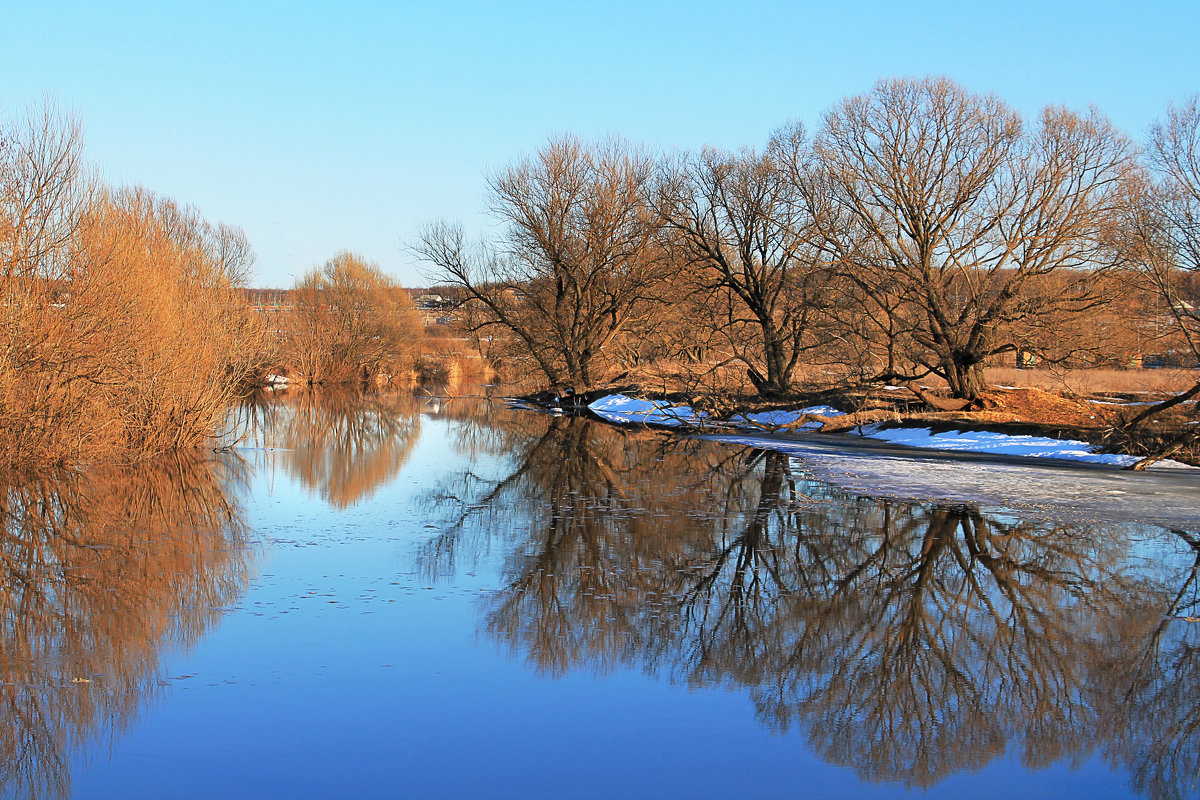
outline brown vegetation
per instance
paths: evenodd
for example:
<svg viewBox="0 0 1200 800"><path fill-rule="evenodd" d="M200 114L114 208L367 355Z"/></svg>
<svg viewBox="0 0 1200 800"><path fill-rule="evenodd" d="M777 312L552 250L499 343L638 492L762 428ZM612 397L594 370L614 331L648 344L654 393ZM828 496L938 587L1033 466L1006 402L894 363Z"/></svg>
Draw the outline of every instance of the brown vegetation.
<svg viewBox="0 0 1200 800"><path fill-rule="evenodd" d="M145 455L201 444L219 431L231 397L264 365L264 330L235 292L254 259L239 229L209 225L195 211L141 189L112 189L89 177L82 164L80 128L71 120L48 107L0 130L0 430L0 465L7 468Z"/></svg>
<svg viewBox="0 0 1200 800"><path fill-rule="evenodd" d="M113 190L88 177L81 160L78 126L50 109L5 127L0 140L0 326L0 421L10 433L0 455L10 467L142 454L199 444L218 430L228 403L242 385L272 370L312 384L457 380L469 372L576 393L621 382L655 390L780 399L922 381L944 389L954 404L978 409L991 389L988 370L1037 366L1069 377L1079 368L1200 365L1199 112L1193 98L1153 129L1147 164L1100 113L1047 108L1031 126L997 97L972 93L945 78L882 80L866 95L846 99L827 112L811 138L798 123L778 130L763 150L705 151L659 159L617 138L597 144L564 136L489 178L489 203L504 230L496 241L469 244L460 226L431 223L415 248L445 285L423 325L409 294L363 257L342 252L289 289L286 305L254 313L234 291L246 277L253 256L239 230L206 224L195 212L140 189ZM1157 407L1118 422L1121 439L1135 443L1162 413L1191 413L1200 383L1193 381ZM1194 446L1200 428L1182 423L1166 448Z"/></svg>
<svg viewBox="0 0 1200 800"><path fill-rule="evenodd" d="M561 394L632 383L647 391L785 399L925 381L950 396L924 404L980 410L992 389L987 370L1042 367L1070 392L1082 369L1199 366L1200 247L1195 239L1200 198L1197 101L1169 112L1169 120L1153 130L1150 165L1142 164L1133 144L1098 112L1047 108L1030 125L996 96L975 94L944 78L881 80L870 92L835 104L811 138L798 123L779 130L764 150L704 151L661 159L651 180L647 158L623 145L584 145L571 138L554 143L491 181L493 209L510 226L500 243L467 247L461 229L438 223L428 228L418 251L462 297L456 320L492 358L525 377L538 373ZM1115 419L1113 442L1158 439L1136 429L1200 394L1194 380L1154 411ZM1190 447L1200 429L1172 424Z"/></svg>
<svg viewBox="0 0 1200 800"><path fill-rule="evenodd" d="M620 141L590 146L570 137L549 143L535 157L519 162L489 180L491 206L496 216L508 226L501 244L468 246L460 227L438 222L427 227L416 251L438 269L438 277L462 292L469 306L467 324L470 331L502 330L522 344L521 352L550 384L586 388L603 378L605 357L614 339L651 312L671 269L656 238L657 228L646 197L654 161Z"/></svg>
<svg viewBox="0 0 1200 800"><path fill-rule="evenodd" d="M889 379L935 374L946 380L954 397L975 400L987 389L983 369L987 357L1021 348L1025 330L1078 325L1079 314L1100 304L1095 275L1116 262L1106 237L1118 210L1120 182L1134 165L1132 145L1095 111L1085 115L1047 107L1033 130L1027 131L1019 115L994 96L974 95L945 79L881 81L869 95L847 99L827 114L808 159L795 167L796 178L818 221L820 239L863 300L866 317L886 321Z"/></svg>
<svg viewBox="0 0 1200 800"><path fill-rule="evenodd" d="M420 326L409 295L375 265L355 254L343 251L302 278L292 292L293 309L283 320L281 358L309 383L333 383L364 382L378 377L412 373L416 351L414 345Z"/></svg>
<svg viewBox="0 0 1200 800"><path fill-rule="evenodd" d="M1134 188L1139 193L1136 201L1128 205L1121 243L1135 268L1135 280L1140 279L1164 305L1162 316L1167 321L1166 333L1193 362L1200 362L1200 297L1197 282L1200 277L1200 94L1180 107L1169 107L1166 121L1152 127L1150 145L1151 177ZM1200 415L1193 411L1193 419L1184 423L1169 440L1161 442L1138 467L1200 444ZM1131 437L1136 437L1138 427L1164 413L1178 414L1182 404L1200 396L1200 380L1189 389L1134 417L1124 428Z"/></svg>
<svg viewBox="0 0 1200 800"><path fill-rule="evenodd" d="M667 166L656 192L656 205L673 244L678 265L689 277L689 286L695 294L710 298L709 312L699 319L709 323L706 342L716 337L728 353L745 365L750 381L764 396L782 396L796 391L794 375L802 365L847 361L833 328L836 280L813 229L816 222L786 170L797 157L794 149L802 145L802 132L795 136L775 139L762 155L749 150L736 154L709 150Z"/></svg>

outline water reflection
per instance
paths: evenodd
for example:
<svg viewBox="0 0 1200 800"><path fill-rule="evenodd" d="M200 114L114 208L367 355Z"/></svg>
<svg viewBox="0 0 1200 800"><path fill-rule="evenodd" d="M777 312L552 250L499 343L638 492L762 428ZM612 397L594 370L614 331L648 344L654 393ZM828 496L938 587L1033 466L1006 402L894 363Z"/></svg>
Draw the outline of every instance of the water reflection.
<svg viewBox="0 0 1200 800"><path fill-rule="evenodd" d="M371 394L332 391L324 392L302 392L269 402L249 404L241 410L250 426L267 446L277 449L272 458L289 475L331 506L344 509L369 498L376 490L396 477L409 457L419 437L422 402L412 394L403 392Z"/></svg>
<svg viewBox="0 0 1200 800"><path fill-rule="evenodd" d="M161 691L160 654L165 646L190 646L220 618L222 608L234 602L246 588L249 568L241 510L228 491L245 480L245 465L230 459L180 458L162 462L0 485L0 615L0 707L0 796L65 797L70 791L69 759L73 751L115 736L136 720L140 709Z"/></svg>
<svg viewBox="0 0 1200 800"><path fill-rule="evenodd" d="M1194 614L1200 540L1193 533L1024 519L966 504L942 505L863 497L808 479L786 455L626 431L581 420L528 415L493 421L493 432L513 454L511 472L491 479L469 471L437 493L456 518L426 546L422 562L429 573L446 573L465 550L493 548L499 536L506 551L503 588L484 603L482 625L490 637L550 676L581 668L600 672L630 666L693 685L746 689L762 723L777 731L799 730L826 761L849 766L865 779L927 787L953 772L980 767L1010 751L1032 769L1062 761L1077 764L1097 751L1131 772L1136 788L1156 798L1194 793L1198 763L1196 625L1169 619Z"/></svg>

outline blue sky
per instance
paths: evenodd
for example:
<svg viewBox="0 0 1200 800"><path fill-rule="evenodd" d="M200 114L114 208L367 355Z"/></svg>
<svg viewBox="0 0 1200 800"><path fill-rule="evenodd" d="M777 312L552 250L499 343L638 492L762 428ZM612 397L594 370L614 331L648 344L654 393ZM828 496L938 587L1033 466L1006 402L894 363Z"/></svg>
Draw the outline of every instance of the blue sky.
<svg viewBox="0 0 1200 800"><path fill-rule="evenodd" d="M9 114L47 95L82 118L91 158L114 183L137 183L197 206L206 217L243 226L259 254L257 285L280 286L344 248L375 260L409 286L423 283L403 246L429 218L459 219L474 231L486 230L484 176L560 132L599 137L613 132L656 148L757 145L789 118L815 127L825 108L887 76L945 74L975 91L994 91L1028 116L1047 104L1096 105L1138 139L1169 101L1200 91L1200 2L901 3L619 2L60 3L0 1L0 109Z"/></svg>

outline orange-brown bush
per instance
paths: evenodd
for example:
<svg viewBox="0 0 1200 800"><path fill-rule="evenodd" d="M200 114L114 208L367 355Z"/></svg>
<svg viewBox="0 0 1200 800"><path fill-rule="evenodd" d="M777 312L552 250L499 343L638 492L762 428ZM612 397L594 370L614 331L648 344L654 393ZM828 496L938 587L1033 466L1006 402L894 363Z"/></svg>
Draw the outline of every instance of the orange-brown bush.
<svg viewBox="0 0 1200 800"><path fill-rule="evenodd" d="M15 125L0 134L0 431L0 466L13 468L142 456L203 443L219 431L230 399L264 362L265 337L261 326L235 292L253 258L239 230L207 224L196 212L142 189L112 190L85 176L81 165L79 129L74 123L49 110L17 129Z"/></svg>
<svg viewBox="0 0 1200 800"><path fill-rule="evenodd" d="M282 359L312 383L345 383L412 373L416 350L414 342L420 331L420 322L408 294L376 265L353 253L341 252L299 281L295 288L295 309L285 324Z"/></svg>

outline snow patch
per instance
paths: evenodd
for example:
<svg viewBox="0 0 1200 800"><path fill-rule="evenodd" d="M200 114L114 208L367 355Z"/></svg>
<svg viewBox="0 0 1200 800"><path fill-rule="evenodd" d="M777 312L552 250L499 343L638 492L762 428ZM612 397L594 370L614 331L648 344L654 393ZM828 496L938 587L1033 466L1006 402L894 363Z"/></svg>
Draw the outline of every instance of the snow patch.
<svg viewBox="0 0 1200 800"><path fill-rule="evenodd" d="M1136 456L1098 452L1089 444L1082 441L980 431L947 431L935 434L929 427L885 427L880 423L873 423L854 430L862 436L914 448L1037 458L1046 458L1106 465L1127 466L1139 460ZM600 398L589 405L589 409L601 418L617 424L651 424L669 427L701 427L710 417L704 412L698 412L687 405L676 405L664 400L648 400L615 394ZM828 417L843 416L844 412L826 404L795 410L777 410L738 415L728 421L732 425L746 430L783 427L797 422L807 415ZM820 429L821 421L811 420L787 431L791 432ZM1162 461L1160 467L1189 469L1185 465L1171 461ZM769 432L757 441L769 440Z"/></svg>
<svg viewBox="0 0 1200 800"><path fill-rule="evenodd" d="M737 415L731 418L730 422L741 427L746 427L749 422L749 427L768 426L782 427L796 423L804 417L810 415L829 417L841 416L845 413L827 405L806 407L798 410L779 410ZM790 430L813 430L821 428L823 423L819 421L811 420Z"/></svg>
<svg viewBox="0 0 1200 800"><path fill-rule="evenodd" d="M675 427L687 426L698 427L711 418L706 412L699 412L685 404L673 404L668 401L640 399L614 393L601 398L588 405L590 410L605 420L619 424L641 423ZM793 424L810 415L830 417L840 416L844 413L829 405L818 405L795 410L781 410L760 412L735 416L728 421L737 428L758 429L766 426L781 427ZM822 423L818 421L810 421L791 430L813 430L821 427Z"/></svg>
<svg viewBox="0 0 1200 800"><path fill-rule="evenodd" d="M595 401L588 406L592 412L609 421L620 424L640 423L677 427L683 425L697 426L708 416L703 412L696 412L688 405L674 405L664 400L645 400L617 394L603 397Z"/></svg>

